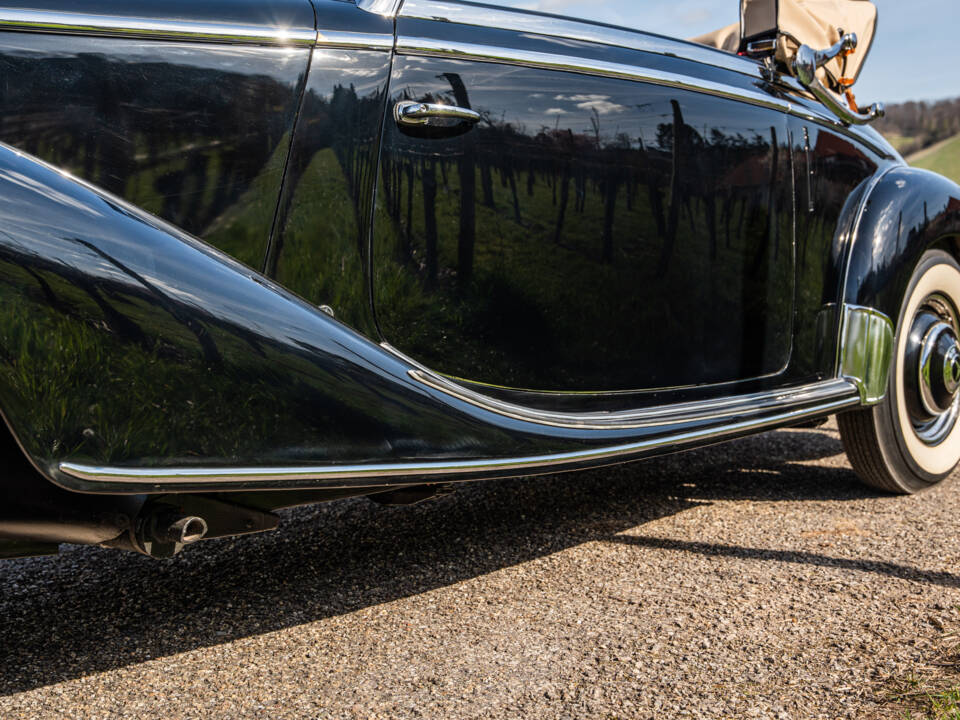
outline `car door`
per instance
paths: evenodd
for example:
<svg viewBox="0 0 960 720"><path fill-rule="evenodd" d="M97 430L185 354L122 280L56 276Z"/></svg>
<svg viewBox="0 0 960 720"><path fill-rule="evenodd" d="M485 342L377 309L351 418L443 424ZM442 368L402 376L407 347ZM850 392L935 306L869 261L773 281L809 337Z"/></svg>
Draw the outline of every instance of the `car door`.
<svg viewBox="0 0 960 720"><path fill-rule="evenodd" d="M790 357L794 293L792 172L784 104L762 80L755 63L679 41L534 13L437 0L406 0L397 23L397 43L384 128L373 244L373 299L380 329L387 342L435 371L475 383L527 390L568 393L664 389L744 381L782 373ZM479 114L478 121L430 118L425 125L397 114L397 103L441 105Z"/></svg>

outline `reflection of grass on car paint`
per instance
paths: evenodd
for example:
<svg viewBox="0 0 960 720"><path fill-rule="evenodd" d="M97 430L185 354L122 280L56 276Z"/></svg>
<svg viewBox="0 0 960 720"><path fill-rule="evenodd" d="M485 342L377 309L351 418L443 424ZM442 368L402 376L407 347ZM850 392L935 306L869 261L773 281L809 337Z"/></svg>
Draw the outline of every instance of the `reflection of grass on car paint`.
<svg viewBox="0 0 960 720"><path fill-rule="evenodd" d="M232 379L211 368L199 352L171 359L194 341L189 330L171 317L164 320L148 302L116 303L130 323L149 331L154 347L123 341L105 329L98 308L75 286L47 273L45 280L60 305L72 309L72 318L44 303L30 301L32 278L19 269L5 264L0 272L0 345L16 355L2 358L0 369L7 411L13 419L31 418L19 427L29 427L32 435L23 442L43 455L62 455L87 444L87 453L105 460L133 454L158 457L184 450L178 446L185 438L214 457L229 457L238 451L240 435L249 433L252 422L269 438L277 421L268 377L258 391L239 401L230 391ZM223 355L241 350L225 336L216 338ZM241 418L235 414L238 404L255 405L259 410Z"/></svg>
<svg viewBox="0 0 960 720"><path fill-rule="evenodd" d="M203 230L203 236L206 241L249 266L259 270L262 266L276 208L277 194L280 188L282 172L287 154L289 133L287 133L244 192ZM214 184L208 180L204 185L205 193L210 194L215 190ZM211 163L208 178L213 177L215 163Z"/></svg>
<svg viewBox="0 0 960 720"><path fill-rule="evenodd" d="M276 197L280 182L280 175L286 158L288 133L281 141L255 177L249 181L245 190L224 210L202 227L193 226L202 219L210 217L222 183L232 184L237 179L231 176L221 177L223 157L233 149L216 146L205 152L206 162L202 176L187 172L186 161L180 154L159 160L130 175L123 195L133 204L157 216L165 217L174 224L188 229L219 249L253 268L260 269L276 207ZM168 199L162 192L163 178L181 178L174 197L177 204L175 208L166 207ZM236 191L227 188L228 197Z"/></svg>
<svg viewBox="0 0 960 720"><path fill-rule="evenodd" d="M658 317L660 322L706 335L713 318L736 310L742 301L743 276L739 263L713 263L707 251L705 201L695 200L690 214L682 207L674 256L666 273L656 274L661 244L642 240L658 235L644 187L635 191L630 212L618 212L614 233L614 261L602 261L603 197L590 182L580 210L576 209L573 182L560 242L553 241L558 210L552 189L540 175L530 196L525 172L516 177L523 223L516 222L512 189L495 176L493 184L494 207L481 203L479 170L477 180L475 272L471 287L464 293L455 291L460 204L457 165L449 164L445 180L437 167L438 291L425 287L423 183L417 182L412 205L416 275L398 260L404 239L407 203L406 188L402 189L401 220L394 223L386 212L383 189L378 199L378 241L374 247L375 299L387 339L416 355L442 355L457 364L437 369L471 378L490 378L491 371L502 374L525 360L537 364L521 371L564 384L566 373L594 373L598 362L607 366L610 353L623 353L622 367L628 367L643 338L623 336L626 317ZM707 313L701 305L703 295L684 297L670 291L680 274L706 278L716 303ZM781 274L773 282L778 289L791 287L790 262L772 263ZM742 243L735 237L729 249L722 228L718 228L718 253L743 253ZM554 347L581 333L587 326L596 344L571 343L569 347ZM549 367L556 349L575 357L569 367ZM792 301L792 293L782 292L760 300L780 307ZM786 217L780 231L782 253L789 253L790 224ZM625 252L641 271L633 275L616 266ZM738 352L740 338L730 338L731 348L713 348L718 355ZM620 187L616 208L627 208L626 187ZM729 268L730 278L710 270ZM648 286L642 294L635 291L637 282ZM563 309L545 316L542 308ZM786 312L776 311L776 317L789 317ZM716 218L722 217L718 197ZM496 346L490 339L507 340ZM506 316L512 327L501 324Z"/></svg>
<svg viewBox="0 0 960 720"><path fill-rule="evenodd" d="M326 304L333 308L338 319L355 327L363 327L369 303L358 247L358 231L353 210L354 204L347 190L343 171L333 149L327 148L317 153L299 179L294 193L290 216L282 231L283 245L277 268L277 281L313 304Z"/></svg>
<svg viewBox="0 0 960 720"><path fill-rule="evenodd" d="M71 281L54 267L28 269L0 259L0 402L27 449L40 458L92 459L104 463L139 461L155 466L201 464L261 464L373 458L390 451L379 431L386 425L396 429L386 434L398 454L414 446L404 443L403 429L414 437L429 437L436 447L459 447L464 434L439 408L422 408L413 414L396 390L386 385L369 386L345 373L345 363L316 350L273 344L268 338L210 318L194 317L191 326L149 295L137 295L118 285L87 285ZM196 332L206 333L219 358L213 361L202 352ZM108 317L103 310L108 304L115 312Z"/></svg>

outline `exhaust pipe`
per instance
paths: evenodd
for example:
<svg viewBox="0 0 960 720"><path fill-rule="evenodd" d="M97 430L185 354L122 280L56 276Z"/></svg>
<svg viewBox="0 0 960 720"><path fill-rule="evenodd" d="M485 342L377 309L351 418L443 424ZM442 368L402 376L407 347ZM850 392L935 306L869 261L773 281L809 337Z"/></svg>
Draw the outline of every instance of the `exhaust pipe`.
<svg viewBox="0 0 960 720"><path fill-rule="evenodd" d="M203 518L196 516L190 516L178 517L173 514L165 514L157 517L151 529L152 539L159 543L177 543L183 545L191 544L202 539L208 533L208 525Z"/></svg>
<svg viewBox="0 0 960 720"><path fill-rule="evenodd" d="M155 558L169 558L179 553L183 548L204 538L207 534L209 529L207 521L203 517L192 515L185 515L166 505L158 504L147 507L136 520L130 534L132 549Z"/></svg>

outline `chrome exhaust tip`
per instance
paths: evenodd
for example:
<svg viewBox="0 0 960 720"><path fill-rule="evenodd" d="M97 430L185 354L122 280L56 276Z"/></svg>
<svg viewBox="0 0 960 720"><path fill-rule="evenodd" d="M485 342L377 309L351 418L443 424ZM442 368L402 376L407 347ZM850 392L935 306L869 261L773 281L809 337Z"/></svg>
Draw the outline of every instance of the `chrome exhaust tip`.
<svg viewBox="0 0 960 720"><path fill-rule="evenodd" d="M137 521L131 533L134 547L137 551L155 558L169 558L177 554L186 546L197 542L205 537L210 529L204 517L183 514L168 506L159 505L147 509Z"/></svg>
<svg viewBox="0 0 960 720"><path fill-rule="evenodd" d="M196 516L173 517L169 516L164 516L154 525L152 534L155 541L163 543L175 543L183 545L191 544L202 539L208 533L208 525L203 518Z"/></svg>

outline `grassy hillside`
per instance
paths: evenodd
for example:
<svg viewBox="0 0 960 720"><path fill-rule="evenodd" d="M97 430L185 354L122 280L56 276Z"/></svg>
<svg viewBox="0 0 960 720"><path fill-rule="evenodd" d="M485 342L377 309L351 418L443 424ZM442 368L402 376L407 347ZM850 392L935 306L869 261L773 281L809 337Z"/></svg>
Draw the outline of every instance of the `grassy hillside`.
<svg viewBox="0 0 960 720"><path fill-rule="evenodd" d="M950 139L907 158L908 162L914 166L935 171L960 183L960 133Z"/></svg>

